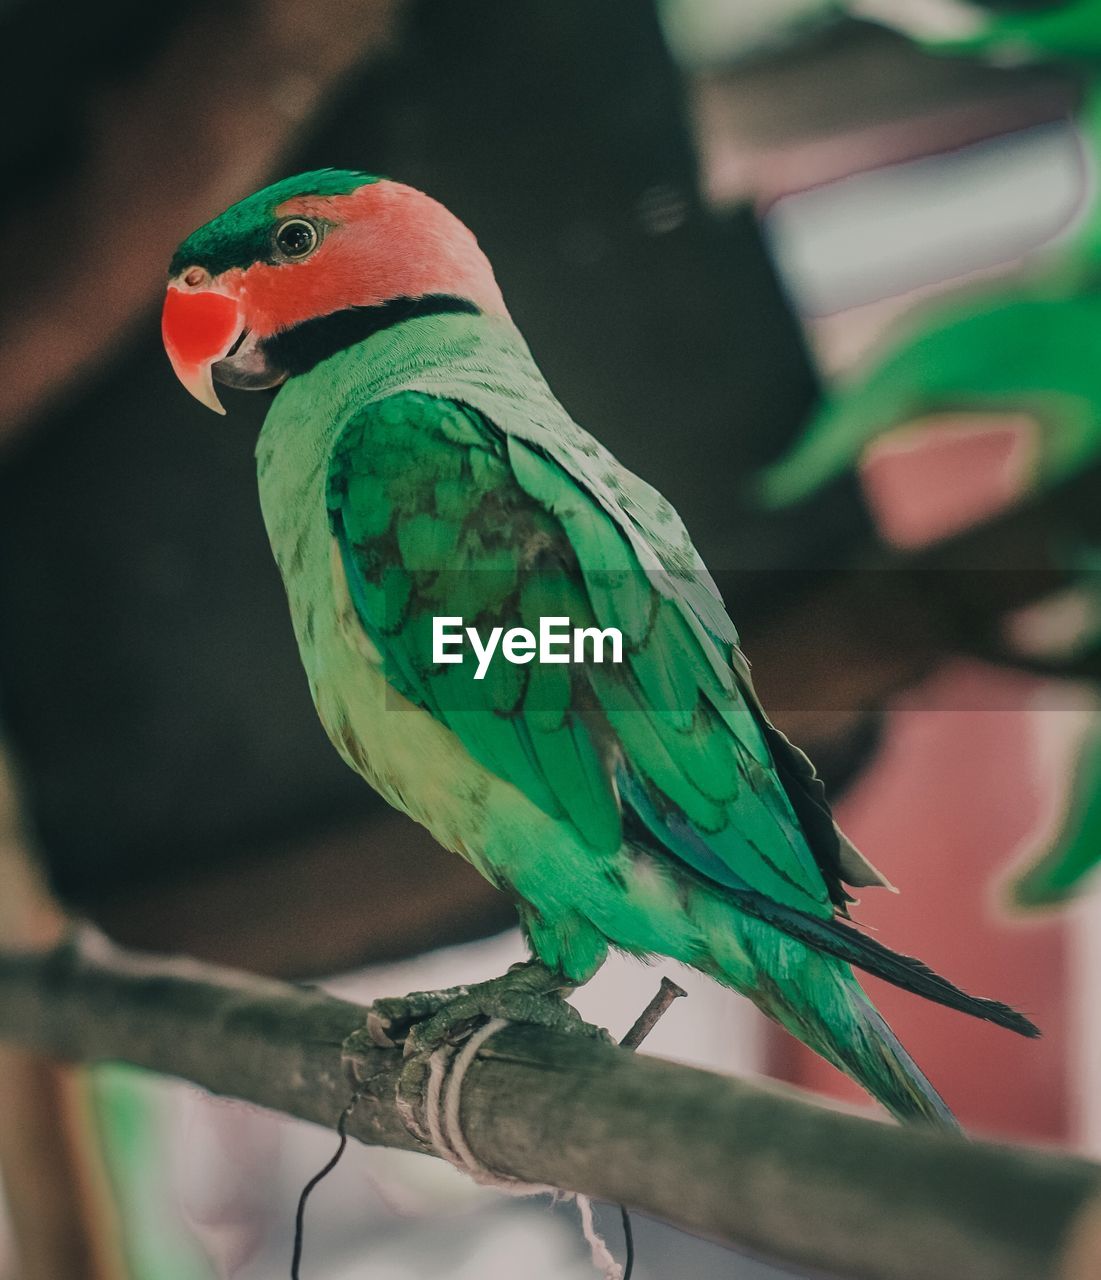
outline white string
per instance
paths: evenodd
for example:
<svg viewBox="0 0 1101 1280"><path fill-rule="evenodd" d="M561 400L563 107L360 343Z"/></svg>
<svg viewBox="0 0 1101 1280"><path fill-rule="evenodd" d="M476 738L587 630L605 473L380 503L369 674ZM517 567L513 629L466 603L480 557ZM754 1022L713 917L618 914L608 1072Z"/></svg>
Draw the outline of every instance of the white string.
<svg viewBox="0 0 1101 1280"><path fill-rule="evenodd" d="M582 1230L589 1247L594 1266L601 1271L605 1280L622 1280L623 1269L610 1252L605 1240L596 1229L593 1218L592 1204L588 1196L577 1194L575 1198L581 1220Z"/></svg>
<svg viewBox="0 0 1101 1280"><path fill-rule="evenodd" d="M471 1150L461 1126L462 1087L468 1070L484 1043L509 1023L504 1018L493 1018L472 1033L457 1053L453 1046L441 1045L429 1057L424 1102L427 1140L439 1156L463 1171L480 1185L492 1187L506 1194L520 1196L544 1194L575 1199L580 1215L583 1234L589 1246L593 1263L606 1280L622 1280L623 1272L595 1227L590 1197L575 1193L564 1193L552 1186L525 1182L489 1169ZM401 1110L412 1118L413 1108L409 1107ZM415 1123L411 1127L415 1133L422 1127ZM423 1130L416 1135L425 1138Z"/></svg>
<svg viewBox="0 0 1101 1280"><path fill-rule="evenodd" d="M533 1195L556 1192L556 1188L540 1184L532 1184L492 1171L477 1158L467 1143L460 1120L462 1087L468 1070L484 1043L508 1024L504 1018L493 1018L473 1032L457 1053L452 1046L442 1045L429 1056L429 1072L424 1104L428 1138L436 1152L479 1183L512 1195Z"/></svg>

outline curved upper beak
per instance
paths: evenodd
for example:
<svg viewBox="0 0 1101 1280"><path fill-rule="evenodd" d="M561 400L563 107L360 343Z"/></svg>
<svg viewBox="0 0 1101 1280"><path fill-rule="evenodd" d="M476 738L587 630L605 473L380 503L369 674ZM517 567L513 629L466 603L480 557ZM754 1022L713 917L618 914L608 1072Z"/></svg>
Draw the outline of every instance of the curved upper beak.
<svg viewBox="0 0 1101 1280"><path fill-rule="evenodd" d="M237 343L246 326L240 300L230 294L213 288L185 288L173 281L168 286L162 313L162 336L169 359L180 382L199 401L217 413L226 413L214 390L212 372L214 364L225 357Z"/></svg>

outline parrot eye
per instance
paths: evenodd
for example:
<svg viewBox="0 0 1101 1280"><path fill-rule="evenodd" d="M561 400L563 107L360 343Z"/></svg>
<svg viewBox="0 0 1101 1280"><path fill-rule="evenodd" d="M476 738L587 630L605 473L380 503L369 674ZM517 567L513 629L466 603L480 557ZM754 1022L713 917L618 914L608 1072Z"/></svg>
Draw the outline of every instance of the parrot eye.
<svg viewBox="0 0 1101 1280"><path fill-rule="evenodd" d="M276 229L274 235L274 244L279 254L288 259L301 259L311 253L316 247L319 241L318 230L313 223L303 218L295 217L282 222Z"/></svg>

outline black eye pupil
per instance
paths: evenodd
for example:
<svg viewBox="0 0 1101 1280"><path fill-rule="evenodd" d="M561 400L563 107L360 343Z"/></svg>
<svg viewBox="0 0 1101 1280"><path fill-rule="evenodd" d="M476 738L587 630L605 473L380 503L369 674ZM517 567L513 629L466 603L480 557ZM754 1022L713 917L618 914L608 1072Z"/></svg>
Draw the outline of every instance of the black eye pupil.
<svg viewBox="0 0 1101 1280"><path fill-rule="evenodd" d="M288 224L281 228L277 235L277 242L281 250L289 256L301 256L310 251L316 242L316 232L310 224L303 221L297 221Z"/></svg>

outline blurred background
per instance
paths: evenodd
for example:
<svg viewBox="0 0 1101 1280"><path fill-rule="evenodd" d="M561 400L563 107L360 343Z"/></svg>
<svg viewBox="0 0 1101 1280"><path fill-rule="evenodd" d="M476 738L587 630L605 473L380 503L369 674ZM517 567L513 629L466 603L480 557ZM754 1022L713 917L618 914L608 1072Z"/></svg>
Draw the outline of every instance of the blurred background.
<svg viewBox="0 0 1101 1280"><path fill-rule="evenodd" d="M1042 1025L1044 1039L1028 1043L868 981L881 1008L968 1129L1101 1155L1101 904L1088 874L1101 853L1101 225L1095 199L1101 140L1101 2L987 4L800 0L263 0L67 3L0 2L0 145L9 193L0 210L0 698L0 945L38 945L79 914L125 945L194 955L326 986L359 1000L496 975L523 953L507 901L345 770L316 724L257 507L252 449L268 398L227 392L228 419L216 419L181 392L161 350L157 318L170 251L195 226L274 177L325 165L376 171L429 190L473 227L548 380L571 413L676 503L725 594L773 718L816 759L847 832L903 891L861 902L857 917L968 988L1012 1002ZM262 1280L287 1275L296 1193L333 1150L333 1135L119 1066L75 1071L0 1049L0 1280ZM353 1150L310 1203L304 1273L312 1280L403 1280L592 1275L571 1208L502 1200L425 1157ZM775 1077L863 1107L858 1091L732 994L677 970L691 997L671 1009L645 1050L728 1072ZM641 1220L637 1276L763 1279L787 1273ZM585 1014L621 1035L655 990L662 970L614 960L576 1000ZM621 1254L617 1214L600 1219Z"/></svg>

